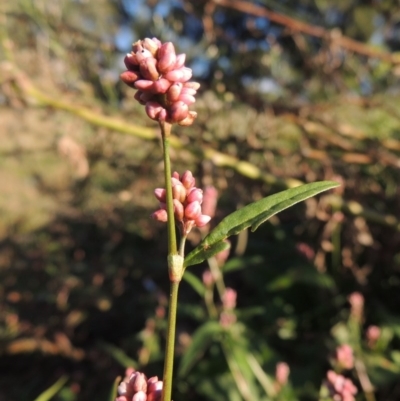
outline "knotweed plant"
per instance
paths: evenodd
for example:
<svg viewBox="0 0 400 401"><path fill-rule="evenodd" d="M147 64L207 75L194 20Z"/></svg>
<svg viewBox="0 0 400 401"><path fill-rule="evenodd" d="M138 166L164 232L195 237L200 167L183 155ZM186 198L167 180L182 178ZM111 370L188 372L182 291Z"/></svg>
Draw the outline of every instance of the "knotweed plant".
<svg viewBox="0 0 400 401"><path fill-rule="evenodd" d="M148 379L140 372L128 371L125 380L119 385L117 401L151 401L156 400L171 401L173 364L178 292L179 285L187 267L200 263L217 255L223 255L230 245L227 238L249 228L253 231L261 224L280 211L321 192L336 187L337 183L328 181L311 183L275 194L248 205L224 218L215 228L208 232L198 246L185 256L185 240L192 229L206 226L211 219L210 204L203 203L204 195L202 190L197 187L192 172L172 172L169 153L169 143L173 124L188 126L193 124L197 116L196 112L189 109L195 102L195 95L200 86L198 82L191 82L192 70L185 66L185 54L176 54L174 46L171 42L163 43L155 38L146 38L133 44L131 53L126 56L124 60L127 70L121 74L122 81L136 90L135 99L144 106L148 117L159 124L163 147L163 154L165 187L155 189L155 196L159 202L159 208L151 215L154 219L166 223L168 228L168 257L167 261L170 290L167 336L165 354L163 377L161 382L155 377ZM227 328L235 322L236 291L226 288L221 294L223 308L220 318L220 324ZM203 281L211 283L211 278L205 276ZM279 379L282 386L288 377Z"/></svg>

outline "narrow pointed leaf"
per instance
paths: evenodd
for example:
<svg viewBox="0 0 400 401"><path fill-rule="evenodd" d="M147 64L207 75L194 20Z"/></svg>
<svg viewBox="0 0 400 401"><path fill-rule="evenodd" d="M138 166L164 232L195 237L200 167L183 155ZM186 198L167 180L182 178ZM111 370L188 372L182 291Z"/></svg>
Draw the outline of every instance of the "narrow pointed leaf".
<svg viewBox="0 0 400 401"><path fill-rule="evenodd" d="M205 292L205 287L201 280L198 278L193 274L186 270L183 276L183 279L188 282L191 287L201 296L199 297L203 297Z"/></svg>
<svg viewBox="0 0 400 401"><path fill-rule="evenodd" d="M206 248L200 247L195 248L195 250L199 248L198 252L192 252L188 254L184 261L184 266L186 267L192 265L198 264L205 260L214 256L220 252L230 248L230 243L222 240L213 244Z"/></svg>
<svg viewBox="0 0 400 401"><path fill-rule="evenodd" d="M112 388L111 388L108 400L111 401L115 401L115 400L117 396L118 388L119 384L121 381L122 380L120 376L118 376L114 381Z"/></svg>
<svg viewBox="0 0 400 401"><path fill-rule="evenodd" d="M213 321L209 321L196 330L192 338L192 341L189 346L185 351L181 360L179 368L179 375L182 376L186 375L191 368L201 357L208 347L210 343L214 340L216 336L222 332L223 330L219 322Z"/></svg>
<svg viewBox="0 0 400 401"><path fill-rule="evenodd" d="M185 266L187 266L200 263L208 257L208 251L215 255L212 251L223 241L232 235L236 235L250 226L253 232L264 222L279 212L297 203L324 191L337 187L340 184L330 181L322 181L303 185L285 190L252 203L234 212L223 219L203 240L193 251L189 253L185 259Z"/></svg>
<svg viewBox="0 0 400 401"><path fill-rule="evenodd" d="M52 399L63 387L66 383L69 377L63 376L58 380L50 387L36 398L35 401L48 401Z"/></svg>

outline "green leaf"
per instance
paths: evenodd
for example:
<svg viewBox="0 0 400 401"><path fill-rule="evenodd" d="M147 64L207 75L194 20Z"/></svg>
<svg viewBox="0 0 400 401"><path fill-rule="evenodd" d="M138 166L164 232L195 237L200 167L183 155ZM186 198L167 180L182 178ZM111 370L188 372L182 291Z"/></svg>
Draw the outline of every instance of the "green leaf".
<svg viewBox="0 0 400 401"><path fill-rule="evenodd" d="M193 289L201 296L199 297L204 297L205 289L205 287L201 280L193 274L187 271L186 270L183 276L183 279L188 282Z"/></svg>
<svg viewBox="0 0 400 401"><path fill-rule="evenodd" d="M196 330L192 338L192 341L189 346L185 351L180 363L179 370L179 375L182 376L186 375L192 367L205 351L210 343L214 340L215 337L223 331L223 330L219 322L213 321L209 321Z"/></svg>
<svg viewBox="0 0 400 401"><path fill-rule="evenodd" d="M115 401L117 394L118 386L121 381L121 377L119 375L114 381L114 382L109 395L109 401Z"/></svg>
<svg viewBox="0 0 400 401"><path fill-rule="evenodd" d="M114 345L101 341L99 342L98 343L99 347L106 352L125 368L130 367L132 367L136 369L138 365L136 361L131 358L121 349Z"/></svg>
<svg viewBox="0 0 400 401"><path fill-rule="evenodd" d="M198 248L201 244L186 256L184 263L184 267L201 263L201 262L214 256L220 252L230 248L230 242L221 241L214 244L212 244L205 248L203 247ZM193 251L198 250L197 253Z"/></svg>
<svg viewBox="0 0 400 401"><path fill-rule="evenodd" d="M264 222L277 213L297 203L324 191L337 187L340 184L330 181L322 181L303 185L285 190L252 203L234 212L223 219L203 240L193 251L189 253L185 259L184 265L185 267L199 263L221 251L224 248L218 249L224 244L224 240L232 235L236 235L250 226L253 232Z"/></svg>
<svg viewBox="0 0 400 401"><path fill-rule="evenodd" d="M62 388L64 386L68 379L68 377L64 376L63 376L59 379L50 387L37 397L34 401L48 401L52 399Z"/></svg>

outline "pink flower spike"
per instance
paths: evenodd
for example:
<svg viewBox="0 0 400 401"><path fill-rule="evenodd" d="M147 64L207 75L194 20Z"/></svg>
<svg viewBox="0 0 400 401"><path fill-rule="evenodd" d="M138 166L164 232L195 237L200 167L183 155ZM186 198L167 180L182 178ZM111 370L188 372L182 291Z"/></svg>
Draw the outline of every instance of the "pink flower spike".
<svg viewBox="0 0 400 401"><path fill-rule="evenodd" d="M170 117L172 122L178 122L183 120L187 117L189 112L188 107L188 105L181 101L176 101L178 102L173 103L171 107L170 106L169 115Z"/></svg>
<svg viewBox="0 0 400 401"><path fill-rule="evenodd" d="M179 97L179 100L184 102L185 104L190 105L195 103L196 101L195 97L191 95L183 94L182 93Z"/></svg>
<svg viewBox="0 0 400 401"><path fill-rule="evenodd" d="M171 85L171 82L166 79L162 78L158 80L157 80L153 83L152 92L154 94L163 94L167 92Z"/></svg>
<svg viewBox="0 0 400 401"><path fill-rule="evenodd" d="M192 172L189 170L188 170L184 172L181 178L181 181L185 188L187 189L191 189L195 184L195 179L193 176Z"/></svg>
<svg viewBox="0 0 400 401"><path fill-rule="evenodd" d="M189 193L187 197L187 202L190 203L196 201L200 203L201 204L203 200L203 192L201 189L197 188L193 188Z"/></svg>
<svg viewBox="0 0 400 401"><path fill-rule="evenodd" d="M150 119L157 120L160 113L163 108L159 103L155 102L147 102L145 108L146 112Z"/></svg>
<svg viewBox="0 0 400 401"><path fill-rule="evenodd" d="M150 80L146 80L142 79L135 82L135 88L136 88L143 91L150 90L151 87L153 86L154 82Z"/></svg>
<svg viewBox="0 0 400 401"><path fill-rule="evenodd" d="M203 227L208 224L211 219L211 217L206 215L200 215L199 217L195 219L195 223L197 227Z"/></svg>
<svg viewBox="0 0 400 401"><path fill-rule="evenodd" d="M154 191L155 197L161 202L166 202L166 190L163 188L156 188Z"/></svg>
<svg viewBox="0 0 400 401"><path fill-rule="evenodd" d="M188 204L185 209L185 216L186 218L192 220L196 220L200 215L201 217L201 206L199 202L197 201L195 201Z"/></svg>
<svg viewBox="0 0 400 401"><path fill-rule="evenodd" d="M167 215L167 211L163 209L160 209L156 211L150 216L154 219L161 222L167 222L168 218Z"/></svg>
<svg viewBox="0 0 400 401"><path fill-rule="evenodd" d="M159 59L157 66L159 71L163 74L167 73L167 72L172 70L176 62L176 55L174 46L172 42L167 42L162 45L161 46L158 51L158 61Z"/></svg>

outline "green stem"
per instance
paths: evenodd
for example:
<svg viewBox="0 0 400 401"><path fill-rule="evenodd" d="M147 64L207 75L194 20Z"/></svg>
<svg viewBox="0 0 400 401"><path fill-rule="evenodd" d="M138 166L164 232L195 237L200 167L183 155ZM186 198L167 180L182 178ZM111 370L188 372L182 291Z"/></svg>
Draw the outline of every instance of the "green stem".
<svg viewBox="0 0 400 401"><path fill-rule="evenodd" d="M167 329L166 346L163 379L163 384L162 401L171 401L175 338L176 326L177 304L179 284L181 276L180 272L183 266L183 255L178 255L173 201L171 171L171 167L169 155L169 140L171 133L171 125L167 123L160 123L162 136L164 165L166 196L167 212L168 218L167 222L168 228L168 266L170 281L170 294L168 316ZM184 240L180 248L180 254L183 254Z"/></svg>
<svg viewBox="0 0 400 401"><path fill-rule="evenodd" d="M163 386L162 401L171 401L172 387L173 368L174 356L175 334L176 325L177 303L178 296L179 282L171 282L170 287L170 297L169 302L168 323L167 336L166 347L164 368L163 377Z"/></svg>
<svg viewBox="0 0 400 401"><path fill-rule="evenodd" d="M167 223L168 229L168 255L176 255L177 253L176 228L175 227L174 208L173 203L171 172L171 165L169 155L169 138L171 134L171 124L165 123L160 123L163 145L163 153L164 165L165 181L166 195L167 211L168 219Z"/></svg>

